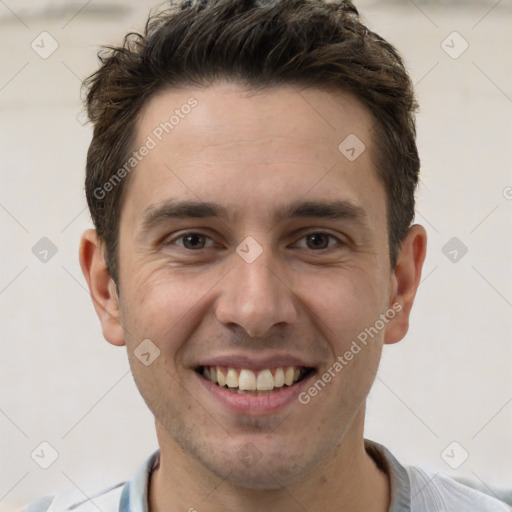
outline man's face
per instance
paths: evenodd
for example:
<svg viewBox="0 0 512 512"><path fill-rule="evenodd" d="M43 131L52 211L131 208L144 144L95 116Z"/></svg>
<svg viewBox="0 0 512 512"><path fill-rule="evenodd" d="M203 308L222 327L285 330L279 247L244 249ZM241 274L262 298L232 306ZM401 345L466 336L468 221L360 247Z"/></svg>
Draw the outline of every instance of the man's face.
<svg viewBox="0 0 512 512"><path fill-rule="evenodd" d="M157 143L131 173L121 217L119 247L120 317L134 377L141 393L155 417L160 444L193 456L193 462L232 482L255 488L275 488L300 478L323 462L344 439L361 437L365 401L378 367L385 329L379 329L351 360L333 370L335 361L349 350L354 340L391 308L396 290L389 259L385 190L377 177L372 154L372 120L364 107L349 95L284 87L250 95L236 84L218 83L204 90L192 88L162 92L148 101L138 125L136 149L152 138ZM240 394L212 382L202 375L203 368L219 366L224 376L232 366L237 377L244 369L244 387L261 373L260 387L268 386L268 371L279 385L289 366L309 369L302 381L261 393ZM159 142L154 130L192 97L197 101L168 133ZM334 376L307 404L304 393L330 369ZM133 354L142 341L150 339L148 360L160 353L147 367ZM203 208L181 208L177 217L176 206L186 202L196 203ZM324 217L321 206L333 207L337 214ZM367 148L355 159L362 146L354 147L354 134ZM352 133L351 147L338 146ZM220 210L220 216L212 215L209 206Z"/></svg>

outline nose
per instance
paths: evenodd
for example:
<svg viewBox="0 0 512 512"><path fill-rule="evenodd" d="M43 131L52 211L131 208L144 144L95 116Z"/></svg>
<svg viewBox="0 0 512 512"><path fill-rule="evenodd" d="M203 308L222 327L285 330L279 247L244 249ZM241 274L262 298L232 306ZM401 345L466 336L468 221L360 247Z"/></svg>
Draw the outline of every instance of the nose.
<svg viewBox="0 0 512 512"><path fill-rule="evenodd" d="M280 275L271 257L264 252L254 261L249 264L236 254L234 256L234 267L222 282L222 289L216 304L216 316L219 322L229 327L240 326L252 337L262 337L274 326L281 324L292 324L297 318L297 310L296 297L284 275Z"/></svg>

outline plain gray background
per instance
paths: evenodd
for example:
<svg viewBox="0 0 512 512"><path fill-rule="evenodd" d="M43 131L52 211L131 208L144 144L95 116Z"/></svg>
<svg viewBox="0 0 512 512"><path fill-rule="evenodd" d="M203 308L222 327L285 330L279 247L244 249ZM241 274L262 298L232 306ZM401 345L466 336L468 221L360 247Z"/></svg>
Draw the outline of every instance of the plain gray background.
<svg viewBox="0 0 512 512"><path fill-rule="evenodd" d="M154 1L30 1L0 0L0 51L1 167L0 203L1 255L0 278L0 508L24 503L43 494L73 485L87 493L94 479L105 478L105 483L126 480L157 446L152 417L136 390L129 369L125 350L104 342L76 256L81 232L91 226L83 192L84 163L91 132L81 113L80 81L96 69L98 44L117 43L128 30L140 30ZM419 464L452 476L465 476L491 491L509 486L512 479L512 385L511 380L512 262L512 1L491 2L364 2L355 2L367 24L394 44L403 53L417 89L421 110L418 116L418 143L422 160L422 181L418 194L417 220L429 231L429 249L409 335L397 345L385 347L380 372L369 398L366 437L385 444L401 462ZM44 440L60 454L48 469L42 469L30 455ZM59 44L55 52L43 59L30 45L48 52L53 43L45 31ZM57 253L40 254L43 236L49 239Z"/></svg>

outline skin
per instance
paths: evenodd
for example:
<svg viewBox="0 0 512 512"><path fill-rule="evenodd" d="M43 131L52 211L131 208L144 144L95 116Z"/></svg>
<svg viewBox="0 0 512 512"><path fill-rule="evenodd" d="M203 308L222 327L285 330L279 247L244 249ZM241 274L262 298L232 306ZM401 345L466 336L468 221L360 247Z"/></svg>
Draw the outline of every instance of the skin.
<svg viewBox="0 0 512 512"><path fill-rule="evenodd" d="M375 172L372 135L373 119L363 105L347 93L283 87L256 93L234 83L218 82L205 89L191 88L160 92L147 102L138 125L137 148L155 128L193 95L199 104L138 165L130 176L120 221L119 296L104 264L103 245L92 229L83 234L79 258L106 340L115 345L126 345L134 378L142 395L154 416L162 460L151 480L149 502L151 512L196 509L202 511L236 510L387 511L389 506L389 480L366 453L363 443L365 402L377 370L383 345L397 342L405 336L426 250L426 233L420 225L412 226L401 248L396 268L390 268L385 189ZM362 332L397 302L402 308L307 406L295 401L276 413L261 415L240 415L218 405L198 383L194 368L203 357L236 353L252 357L280 353L292 354L312 363L320 377ZM171 218L143 230L144 214L170 199L214 202L226 208L227 218ZM344 201L363 210L360 218L273 218L274 213L294 201ZM337 148L351 132L364 142L367 149L352 163ZM134 351L143 339L151 339L161 354L147 367L134 357ZM235 250L247 236L253 236L264 252L249 264ZM249 468L237 455L250 442L262 457ZM188 244L182 237L189 230L206 236ZM310 236L322 232L331 237Z"/></svg>

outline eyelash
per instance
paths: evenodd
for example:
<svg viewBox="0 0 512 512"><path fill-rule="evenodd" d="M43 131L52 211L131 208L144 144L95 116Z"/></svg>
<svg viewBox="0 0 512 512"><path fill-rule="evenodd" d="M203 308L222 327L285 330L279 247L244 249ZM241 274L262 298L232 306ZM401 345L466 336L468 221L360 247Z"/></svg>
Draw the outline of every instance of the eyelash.
<svg viewBox="0 0 512 512"><path fill-rule="evenodd" d="M191 235L198 235L210 240L213 241L211 237L200 232L196 231L187 231L179 236L166 242L165 245L170 245ZM337 242L337 245L347 245L337 237L328 232L320 231L310 231L312 232L306 233L298 239L301 240L311 235L322 235L334 240ZM302 249L310 250L314 252L328 251L334 248L328 244L328 247L320 249L310 249L304 246ZM199 249L189 249L183 246L184 245L179 245L179 247L188 251L193 252L197 252L211 248L212 247L206 247Z"/></svg>

